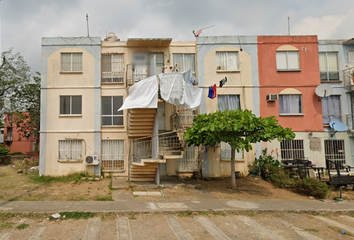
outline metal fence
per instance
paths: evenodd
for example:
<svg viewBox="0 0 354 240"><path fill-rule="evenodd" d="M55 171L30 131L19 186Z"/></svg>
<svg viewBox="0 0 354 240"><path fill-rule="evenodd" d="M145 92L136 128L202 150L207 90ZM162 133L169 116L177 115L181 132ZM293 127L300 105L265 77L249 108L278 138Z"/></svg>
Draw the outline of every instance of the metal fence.
<svg viewBox="0 0 354 240"><path fill-rule="evenodd" d="M342 166L345 165L346 161L345 160L345 151L344 140L326 140L324 141L325 153L325 158L334 162Z"/></svg>

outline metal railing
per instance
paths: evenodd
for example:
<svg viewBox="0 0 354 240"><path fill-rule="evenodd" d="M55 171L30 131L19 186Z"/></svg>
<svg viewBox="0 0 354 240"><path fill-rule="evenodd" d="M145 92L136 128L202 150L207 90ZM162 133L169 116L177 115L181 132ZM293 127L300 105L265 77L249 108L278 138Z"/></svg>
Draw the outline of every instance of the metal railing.
<svg viewBox="0 0 354 240"><path fill-rule="evenodd" d="M150 69L150 64L148 63L147 65L129 64L127 64L126 73L126 78L127 86L131 85L144 79L159 73L163 72L165 65L161 66L161 71L160 69L155 72L151 72Z"/></svg>
<svg viewBox="0 0 354 240"><path fill-rule="evenodd" d="M345 88L349 91L353 91L354 89L352 88L354 84L354 75L353 73L354 67L353 67L343 70L343 80Z"/></svg>
<svg viewBox="0 0 354 240"><path fill-rule="evenodd" d="M141 159L145 159L156 158L167 156L176 156L174 157L182 156L185 145L185 142L183 138L184 134L183 131L175 131L173 132L168 132L156 135L141 138L131 141L131 152L130 157L133 162L141 162Z"/></svg>

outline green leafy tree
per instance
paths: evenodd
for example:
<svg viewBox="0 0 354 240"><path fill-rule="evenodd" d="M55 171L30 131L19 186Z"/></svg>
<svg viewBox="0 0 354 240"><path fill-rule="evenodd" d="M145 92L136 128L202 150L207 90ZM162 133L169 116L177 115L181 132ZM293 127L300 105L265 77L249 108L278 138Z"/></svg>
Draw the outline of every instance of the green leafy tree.
<svg viewBox="0 0 354 240"><path fill-rule="evenodd" d="M25 137L28 138L33 135L36 143L36 149L33 150L38 150L39 137L40 125L40 95L41 79L40 74L38 71L32 78L32 82L21 86L15 90L12 96L11 101L13 121L16 125L20 140Z"/></svg>
<svg viewBox="0 0 354 240"><path fill-rule="evenodd" d="M235 168L235 150L239 152L244 150L248 152L252 149L252 143L262 142L270 141L276 139L280 140L285 139L293 139L295 135L290 128L284 128L280 126L274 116L264 118L255 116L250 110L239 110L225 111L223 112L219 111L209 114L201 114L196 116L193 121L193 126L186 131L185 138L187 141L188 145L196 145L213 146L218 143L225 142L229 144L231 148L231 180L232 188L236 190L236 182L234 170Z"/></svg>
<svg viewBox="0 0 354 240"><path fill-rule="evenodd" d="M22 56L18 53L13 54L12 49L7 50L9 51L4 51L2 54L0 69L0 112L3 112L5 98L9 97L14 94L14 91L29 82L30 78L30 68Z"/></svg>

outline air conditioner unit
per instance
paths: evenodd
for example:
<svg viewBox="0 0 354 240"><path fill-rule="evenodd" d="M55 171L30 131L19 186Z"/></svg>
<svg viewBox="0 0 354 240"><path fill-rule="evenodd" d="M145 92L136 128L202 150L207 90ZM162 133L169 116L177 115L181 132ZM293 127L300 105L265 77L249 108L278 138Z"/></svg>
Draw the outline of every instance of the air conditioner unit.
<svg viewBox="0 0 354 240"><path fill-rule="evenodd" d="M86 165L97 165L99 164L99 160L98 155L89 155L91 156L86 156L85 161Z"/></svg>
<svg viewBox="0 0 354 240"><path fill-rule="evenodd" d="M270 102L274 102L274 101L278 100L278 94L267 94L266 97L266 101Z"/></svg>

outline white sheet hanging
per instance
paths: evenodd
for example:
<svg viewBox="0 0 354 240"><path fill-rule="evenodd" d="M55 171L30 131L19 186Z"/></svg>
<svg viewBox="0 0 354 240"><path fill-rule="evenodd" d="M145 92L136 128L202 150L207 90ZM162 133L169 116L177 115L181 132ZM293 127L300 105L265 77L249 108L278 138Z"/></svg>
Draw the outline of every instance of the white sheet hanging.
<svg viewBox="0 0 354 240"><path fill-rule="evenodd" d="M160 82L160 88L161 96L165 101L177 106L184 105L190 110L194 110L200 106L202 94L202 89L197 88L192 86L184 80L184 76L188 76L190 79L190 70L189 74L177 72L159 74Z"/></svg>
<svg viewBox="0 0 354 240"><path fill-rule="evenodd" d="M135 84L129 88L129 94L127 98L125 100L122 106L118 111L126 109L141 108L157 108L158 102L158 81L156 75L145 79L144 79Z"/></svg>

